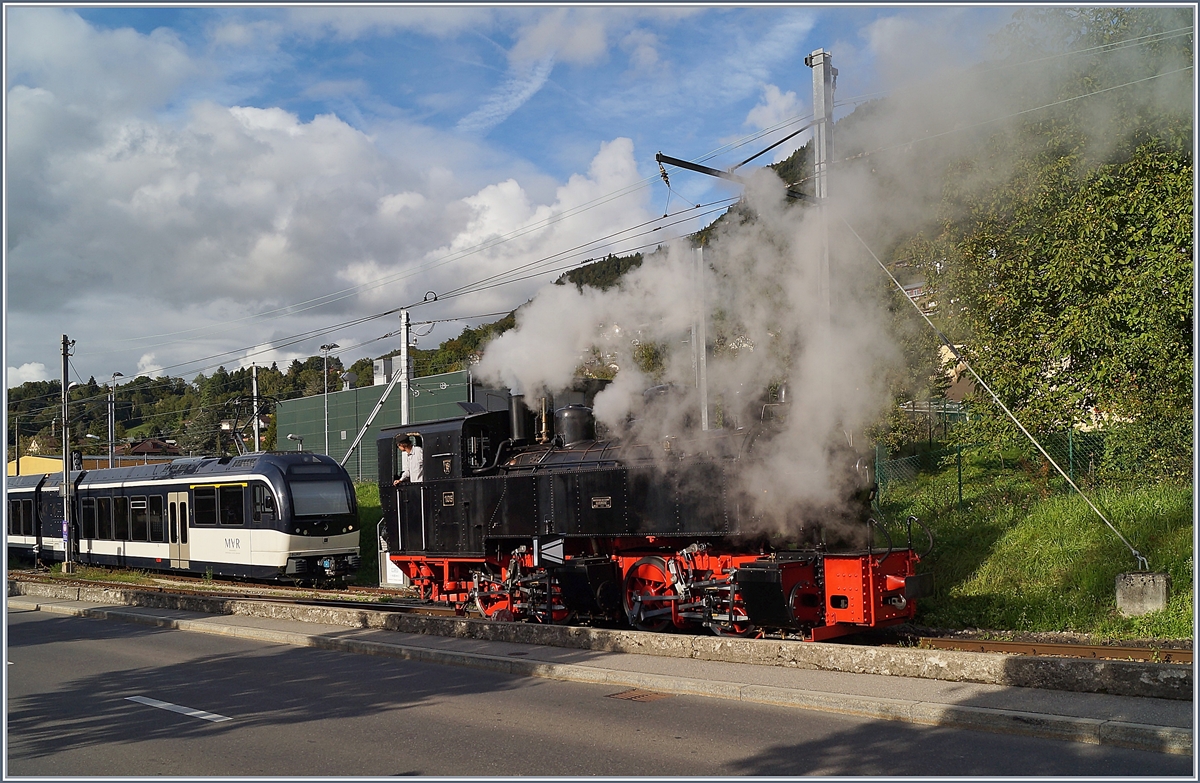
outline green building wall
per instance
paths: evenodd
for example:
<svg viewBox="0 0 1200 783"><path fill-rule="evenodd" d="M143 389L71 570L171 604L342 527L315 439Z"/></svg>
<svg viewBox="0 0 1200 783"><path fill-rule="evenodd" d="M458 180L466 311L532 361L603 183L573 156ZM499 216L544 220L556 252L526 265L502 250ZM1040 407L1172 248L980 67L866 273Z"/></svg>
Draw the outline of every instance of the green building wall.
<svg viewBox="0 0 1200 783"><path fill-rule="evenodd" d="M473 401L491 410L505 410L508 403L507 391L488 388L472 381L468 370L412 379L410 386L410 424L460 416L465 412L457 403ZM328 454L340 462L346 455L363 425L382 396L387 385L378 385L328 393ZM311 397L282 401L276 406L276 450L290 450L302 446L304 450L322 453L326 451L324 428L326 400L324 394ZM375 441L381 429L399 425L401 421L401 389L398 382L357 447L345 462L345 467L354 479L370 481L376 480L377 457ZM287 439L289 433L303 439L302 444Z"/></svg>

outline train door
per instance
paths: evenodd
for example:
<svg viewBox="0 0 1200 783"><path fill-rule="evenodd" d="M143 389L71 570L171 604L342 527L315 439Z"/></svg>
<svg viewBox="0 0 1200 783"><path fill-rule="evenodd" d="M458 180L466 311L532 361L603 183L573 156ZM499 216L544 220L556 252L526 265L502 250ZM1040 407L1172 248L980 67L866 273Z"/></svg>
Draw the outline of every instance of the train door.
<svg viewBox="0 0 1200 783"><path fill-rule="evenodd" d="M170 562L172 568L186 569L190 568L189 557L188 528L189 511L188 506L188 492L176 492L167 494L168 508L168 531Z"/></svg>

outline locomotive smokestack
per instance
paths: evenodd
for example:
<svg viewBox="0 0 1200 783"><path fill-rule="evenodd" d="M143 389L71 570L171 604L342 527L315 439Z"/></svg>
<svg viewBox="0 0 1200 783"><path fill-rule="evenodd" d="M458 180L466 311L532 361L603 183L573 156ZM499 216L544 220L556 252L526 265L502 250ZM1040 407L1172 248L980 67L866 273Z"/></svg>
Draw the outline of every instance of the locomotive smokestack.
<svg viewBox="0 0 1200 783"><path fill-rule="evenodd" d="M533 414L525 404L523 395L510 395L509 402L510 423L511 437L515 444L523 445L531 442L534 427Z"/></svg>

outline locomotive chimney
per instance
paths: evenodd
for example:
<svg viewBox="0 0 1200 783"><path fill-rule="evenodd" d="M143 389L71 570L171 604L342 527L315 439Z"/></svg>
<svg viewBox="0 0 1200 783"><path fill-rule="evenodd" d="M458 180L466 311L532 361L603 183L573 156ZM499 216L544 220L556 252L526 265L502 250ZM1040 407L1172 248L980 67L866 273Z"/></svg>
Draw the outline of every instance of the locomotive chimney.
<svg viewBox="0 0 1200 783"><path fill-rule="evenodd" d="M534 428L533 414L525 404L524 395L510 395L509 402L510 425L511 437L515 444L521 445L530 443L532 439L532 432Z"/></svg>

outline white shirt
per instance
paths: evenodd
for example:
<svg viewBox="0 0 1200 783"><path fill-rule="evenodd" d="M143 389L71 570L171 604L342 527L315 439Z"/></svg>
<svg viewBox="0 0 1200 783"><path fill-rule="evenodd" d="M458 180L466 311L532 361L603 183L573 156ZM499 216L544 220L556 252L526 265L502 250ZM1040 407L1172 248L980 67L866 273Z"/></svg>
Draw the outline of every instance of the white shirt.
<svg viewBox="0 0 1200 783"><path fill-rule="evenodd" d="M419 483L423 481L423 452L422 448L418 446L414 446L410 452L400 451L402 468L401 479L407 479L413 483Z"/></svg>

